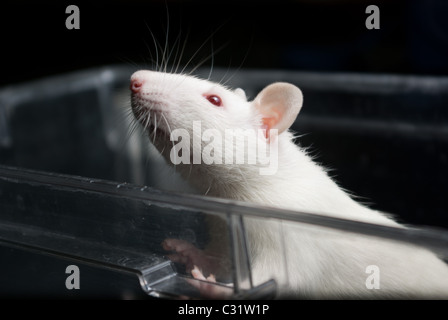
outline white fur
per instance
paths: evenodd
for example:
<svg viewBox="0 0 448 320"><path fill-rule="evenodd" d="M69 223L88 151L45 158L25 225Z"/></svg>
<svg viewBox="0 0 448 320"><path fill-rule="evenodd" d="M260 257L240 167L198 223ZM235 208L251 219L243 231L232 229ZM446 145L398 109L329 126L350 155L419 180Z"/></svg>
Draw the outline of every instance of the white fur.
<svg viewBox="0 0 448 320"><path fill-rule="evenodd" d="M448 298L448 269L445 263L429 251L418 247L371 237L333 231L325 231L292 223L246 218L245 222L253 265L253 277L256 284L271 278L276 279L279 284L279 297L334 298ZM386 215L368 208L356 202L329 177L324 169L312 161L306 152L293 143L291 132L285 131L278 136L278 170L276 174L263 176L258 173L259 165L180 165L176 167L189 182L204 194L255 203L275 208L284 208L396 227L403 227ZM145 79L141 94L133 96L133 108L163 108L162 112L169 125L158 119L158 128L166 133L176 128L186 129L192 134L192 121L202 121L203 129L216 128L222 132L226 129L240 129L260 128L263 116L252 102L248 102L240 89L235 92L214 83L183 75L175 75L145 71L140 71L133 75L133 79ZM367 289L365 283L368 275L365 268L370 265L378 266L380 271L380 289ZM172 145L166 135L155 134L154 144L169 162L169 150ZM204 94L217 94L223 99L223 107L215 107L204 98Z"/></svg>

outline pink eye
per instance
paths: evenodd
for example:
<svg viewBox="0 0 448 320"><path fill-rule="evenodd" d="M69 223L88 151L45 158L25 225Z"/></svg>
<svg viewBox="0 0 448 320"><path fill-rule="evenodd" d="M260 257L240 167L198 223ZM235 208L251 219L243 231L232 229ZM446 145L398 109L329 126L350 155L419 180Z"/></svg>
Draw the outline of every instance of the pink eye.
<svg viewBox="0 0 448 320"><path fill-rule="evenodd" d="M208 95L204 97L211 103L216 106L222 106L222 101L220 97L215 95Z"/></svg>

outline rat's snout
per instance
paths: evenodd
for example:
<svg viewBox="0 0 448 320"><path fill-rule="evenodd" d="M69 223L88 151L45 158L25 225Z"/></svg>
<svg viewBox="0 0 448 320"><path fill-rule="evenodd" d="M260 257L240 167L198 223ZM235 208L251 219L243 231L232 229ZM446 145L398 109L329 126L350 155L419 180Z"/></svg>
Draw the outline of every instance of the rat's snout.
<svg viewBox="0 0 448 320"><path fill-rule="evenodd" d="M130 85L130 89L133 93L137 93L140 92L144 84L150 76L151 75L151 71L142 70L136 72L131 76Z"/></svg>
<svg viewBox="0 0 448 320"><path fill-rule="evenodd" d="M134 93L138 93L141 89L143 86L144 81L142 77L135 76L135 74L131 77L130 86L130 90Z"/></svg>

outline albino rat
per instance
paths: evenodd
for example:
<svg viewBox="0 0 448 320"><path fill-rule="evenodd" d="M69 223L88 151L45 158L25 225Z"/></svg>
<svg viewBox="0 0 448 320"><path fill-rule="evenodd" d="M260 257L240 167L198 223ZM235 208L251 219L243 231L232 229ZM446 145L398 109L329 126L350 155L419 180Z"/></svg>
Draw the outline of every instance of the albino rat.
<svg viewBox="0 0 448 320"><path fill-rule="evenodd" d="M263 135L257 135L257 143L270 147L276 145L270 151L278 156L277 170L272 174L260 174L260 168L268 166L257 158L257 162L252 164L212 163L203 157L201 164L177 164L176 169L202 194L260 204L271 207L283 208L395 227L403 227L383 213L372 210L356 202L329 177L324 169L312 161L305 151L293 143L293 134L288 131L302 107L303 100L301 91L293 85L285 83L275 83L262 90L253 101L247 101L243 89L230 90L216 83L185 75L145 71L137 71L131 77L132 107L135 116L144 126L160 153L172 164L173 160L171 150L176 142L170 141L170 134L177 129L185 130L192 139L187 143L194 149L195 127L200 122L202 132L213 128L223 135L226 129L263 129ZM285 242L277 241L279 229L273 226L271 221L245 218L245 223L255 284L273 278L279 283L278 298L448 298L448 266L433 253L417 246L359 235L336 232L328 234L311 228L307 229L292 223L283 222L281 232ZM198 265L202 272L190 265L188 269L198 278L203 279L211 273L219 275L218 266L197 256L199 251L180 240L168 239L164 244L164 248L173 250L185 258L183 262ZM374 266L380 273L378 288L371 289L366 284L368 266ZM207 250L220 250L219 222L212 222L214 240ZM235 154L254 150L242 150L231 140ZM225 157L217 147L213 156ZM286 264L286 270L280 267L284 260ZM194 152L190 155L191 161L195 157ZM203 148L208 144L202 140ZM277 129L278 135L270 129Z"/></svg>

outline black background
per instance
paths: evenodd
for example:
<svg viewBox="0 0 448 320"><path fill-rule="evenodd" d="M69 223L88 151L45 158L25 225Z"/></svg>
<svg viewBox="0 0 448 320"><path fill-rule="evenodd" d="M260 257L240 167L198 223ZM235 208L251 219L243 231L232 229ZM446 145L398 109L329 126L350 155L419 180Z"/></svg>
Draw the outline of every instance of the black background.
<svg viewBox="0 0 448 320"><path fill-rule="evenodd" d="M0 6L1 57L0 64L0 87L12 85L80 69L122 63L138 66L150 65L156 54L153 36L162 48L175 49L186 43L180 64L184 65L193 57L189 65L194 66L203 61L205 66L253 68L282 69L333 72L357 72L361 73L444 76L448 74L448 0L323 0L269 1L141 1L122 1L3 1ZM404 205L403 214L416 202L414 222L429 222L424 215L433 198L442 199L439 208L446 209L446 200L434 196L432 188L427 190L426 198L396 189L392 186L384 189L396 191L404 198L409 197L410 204ZM366 30L366 6L374 4L380 8L381 30ZM64 24L68 16L65 12L67 5L76 4L80 10L80 30L68 30ZM381 197L370 198L391 209L396 204L389 202L386 206ZM448 226L445 217L441 217L433 224ZM272 314L279 314L283 308L273 309ZM179 310L173 307L164 309L172 312ZM29 264L29 272L33 272L34 264ZM368 192L361 192L362 196L370 197ZM384 162L392 162L385 154ZM375 185L371 190L378 190L381 186ZM15 261L11 252L9 261ZM418 164L419 158L411 159ZM428 167L427 171L439 169ZM445 177L440 178L446 186ZM383 199L390 200L384 194ZM398 213L401 203L396 208Z"/></svg>
<svg viewBox="0 0 448 320"><path fill-rule="evenodd" d="M352 72L368 74L386 74L444 76L448 75L448 0L385 0L381 1L359 0L229 1L141 1L25 1L5 2L0 6L1 62L0 87L6 86L80 69L113 64L128 64L132 66L153 67L157 52L159 65L163 63L162 52L172 53L170 62L176 64L175 54L185 45L185 49L179 64L195 66L204 61L205 67L280 69L337 73ZM344 181L345 174L337 178L342 186L372 202L381 204L379 209L410 216L414 212L411 222L441 225L446 226L444 190L440 190L426 175L429 171L446 186L445 177L436 174L446 172L446 160L439 161L440 168L433 164L437 159L423 159L418 154L410 159L395 152L394 158L384 152L379 154L392 170L392 159L398 168L403 168L402 163L416 164L410 168L415 171L422 167L421 162L429 165L415 174L423 176L432 187L419 184L397 188L379 183L364 183L361 178ZM370 3L380 7L380 30L368 30L364 24L368 16L364 11ZM73 4L80 8L80 30L67 30L65 23L67 18L66 7ZM430 221L426 214L431 203L438 209L439 220ZM412 195L412 203L419 204L409 210L412 204L401 205L408 195ZM322 156L324 165L344 171ZM315 134L310 144L319 146ZM359 188L358 182L368 186L366 190ZM355 153L360 152L362 140L358 149L350 149ZM446 153L441 153L439 157L446 157ZM395 191L402 197L395 197Z"/></svg>
<svg viewBox="0 0 448 320"><path fill-rule="evenodd" d="M401 0L373 1L356 0L238 1L132 1L52 1L19 1L3 3L0 10L0 29L2 41L2 51L0 86L93 66L123 63L143 65L149 63L155 52L151 32L164 49L168 29L168 48L178 48L180 44L186 43L182 64L186 62L200 49L190 64L195 65L215 53L205 64L226 67L261 68L284 68L298 70L443 75L448 73L448 3L443 0ZM366 30L365 21L368 16L364 11L369 4L376 4L380 9L381 30ZM69 15L64 12L69 4L76 4L80 10L80 30L68 30L64 23Z"/></svg>

